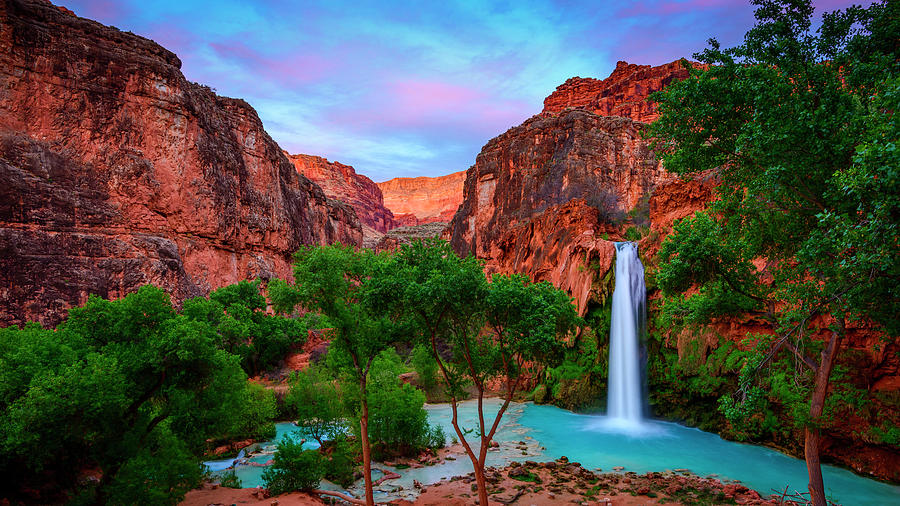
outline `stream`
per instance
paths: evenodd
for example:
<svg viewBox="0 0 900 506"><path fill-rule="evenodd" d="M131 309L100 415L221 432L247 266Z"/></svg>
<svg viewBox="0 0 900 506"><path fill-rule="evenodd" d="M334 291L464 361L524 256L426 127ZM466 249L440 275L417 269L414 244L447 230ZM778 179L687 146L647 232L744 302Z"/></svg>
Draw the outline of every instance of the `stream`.
<svg viewBox="0 0 900 506"><path fill-rule="evenodd" d="M736 480L764 495L783 492L806 491L807 476L805 462L764 447L727 441L716 435L670 422L647 420L639 426L622 427L603 416L573 413L553 406L528 403L512 403L495 436L501 447L489 452L487 466L504 466L512 461L549 461L564 455L587 468L610 472L616 465L637 473L668 470L687 469L700 476L713 476L723 481ZM900 503L900 487L859 476L848 470L828 465L822 467L828 499L844 504L881 506ZM376 489L376 500L416 497L413 479L426 485L438 482L443 478L468 474L472 470L471 463L464 454L456 459L421 468L396 469L379 463L372 466L400 473L401 478L385 481ZM430 423L442 425L449 440L455 433L450 422L451 410L448 404L426 405ZM264 467L238 464L234 470L245 488L263 486L261 477ZM248 449L250 462L264 463L272 458L276 443L267 442ZM466 400L459 407L461 427L474 428L477 420L476 402ZM493 415L500 406L500 399L487 399L485 412ZM278 437L297 428L292 423L278 423ZM348 492L361 496L362 480ZM323 488L341 490L337 486L323 482ZM308 441L305 448L317 448L315 441ZM373 471L373 480L381 476L380 471ZM221 467L222 460L207 463Z"/></svg>

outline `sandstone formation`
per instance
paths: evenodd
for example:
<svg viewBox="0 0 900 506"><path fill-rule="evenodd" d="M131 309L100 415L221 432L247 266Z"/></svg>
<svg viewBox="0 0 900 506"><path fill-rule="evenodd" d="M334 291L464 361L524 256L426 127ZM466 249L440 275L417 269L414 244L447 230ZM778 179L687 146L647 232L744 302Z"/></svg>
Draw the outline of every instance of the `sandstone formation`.
<svg viewBox="0 0 900 506"><path fill-rule="evenodd" d="M399 227L391 230L379 237L371 244L363 244L368 247L378 252L383 251L392 251L398 249L401 245L410 243L416 240L422 240L432 238L440 238L447 227L447 224L442 222L433 222L414 225Z"/></svg>
<svg viewBox="0 0 900 506"><path fill-rule="evenodd" d="M334 242L360 244L362 231L352 207L329 199L318 186L299 174L264 129L254 109L242 100L217 96L207 87L185 80L177 56L150 40L77 17L41 0L8 0L0 4L0 326L36 319L47 325L59 321L68 307L84 302L90 293L117 298L146 283L159 284L179 300L249 277L290 276L289 255L303 244Z"/></svg>
<svg viewBox="0 0 900 506"><path fill-rule="evenodd" d="M324 158L311 155L299 154L288 156L297 171L319 185L328 197L348 204L354 208L364 231L368 230L368 236L375 232L383 233L395 227L396 223L392 213L385 205L381 189L369 178L356 172L353 167L337 162L330 162Z"/></svg>
<svg viewBox="0 0 900 506"><path fill-rule="evenodd" d="M575 297L582 315L586 310L596 272L587 265L599 262L604 272L611 266L614 248L610 240L620 236L620 228L614 224L622 221L628 211L646 201L655 185L668 177L639 133L643 125L627 118L601 116L578 108L556 115L538 115L488 142L477 157L475 165L467 171L463 202L450 225L450 242L459 254L471 253L486 260L489 272L525 272L536 280L549 280Z"/></svg>
<svg viewBox="0 0 900 506"><path fill-rule="evenodd" d="M395 178L381 183L377 183L384 196L384 204L392 211L397 222L397 226L406 226L437 222L450 222L463 199L463 186L466 176L466 170L439 177Z"/></svg>
<svg viewBox="0 0 900 506"><path fill-rule="evenodd" d="M617 62L616 68L608 78L602 80L577 77L570 78L545 99L543 113L548 114L559 114L569 108L579 108L606 116L620 116L643 122L653 122L658 116L653 103L648 100L649 95L662 89L673 81L684 79L688 76L688 71L679 60L655 67L647 65L636 65L621 61ZM691 63L696 66L701 64Z"/></svg>

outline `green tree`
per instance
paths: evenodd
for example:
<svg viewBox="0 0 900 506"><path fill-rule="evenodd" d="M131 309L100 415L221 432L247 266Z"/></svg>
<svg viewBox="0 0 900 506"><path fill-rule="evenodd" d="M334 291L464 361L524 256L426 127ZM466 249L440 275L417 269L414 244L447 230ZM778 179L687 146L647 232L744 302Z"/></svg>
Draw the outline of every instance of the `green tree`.
<svg viewBox="0 0 900 506"><path fill-rule="evenodd" d="M0 390L0 450L4 455L1 473L5 491L49 481L64 490L76 489L75 472L86 467L99 467L103 476L94 488L82 491L81 500L92 498L98 503L137 504L173 504L199 482L202 472L199 460L209 438L228 432L235 424L234 413L238 413L247 382L237 358L217 348L215 335L208 325L177 314L165 293L150 285L118 301L108 301L92 296L83 307L70 309L68 319L53 332L30 323L23 329L11 328L0 330L0 368L4 375Z"/></svg>
<svg viewBox="0 0 900 506"><path fill-rule="evenodd" d="M254 376L265 370L274 366L287 354L292 344L305 342L306 336L306 321L266 313L267 302L260 292L260 280L252 281L244 281L217 289L210 294L209 298L200 297L184 301L183 314L195 320L206 322L214 328L219 341L218 345L224 350L241 357L242 366L248 375Z"/></svg>
<svg viewBox="0 0 900 506"><path fill-rule="evenodd" d="M303 450L303 444L290 435L285 435L278 443L276 452L273 457L273 463L263 471L262 477L264 484L273 496L295 491L311 491L317 488L325 473L325 467L323 458L317 450Z"/></svg>
<svg viewBox="0 0 900 506"><path fill-rule="evenodd" d="M667 297L666 314L687 323L702 323L727 314L746 314L768 323L774 336L757 359L746 364L737 405L759 404L752 382L774 360L787 352L807 370L796 379L808 405L805 424L805 453L810 479L809 488L813 504L826 504L819 460L819 433L833 369L850 321L865 318L880 325L892 336L900 330L900 278L898 222L900 215L900 166L897 152L898 48L896 34L900 32L900 3L891 1L826 14L818 31L811 31L812 8L808 0L755 0L757 22L739 46L723 50L715 39L697 58L710 67L691 71L691 77L654 96L662 116L649 130L668 170L684 174L712 170L719 177L718 198L707 211L680 222L660 250L659 285ZM690 296L680 295L693 285L699 290Z"/></svg>
<svg viewBox="0 0 900 506"><path fill-rule="evenodd" d="M349 368L360 390L360 431L367 504L374 504L371 475L371 459L368 429L369 410L367 381L372 362L378 353L402 338L404 325L398 294L402 293L400 279L393 275L394 268L391 255L376 254L368 250L355 251L352 247L333 245L301 249L295 256L294 271L295 285L275 280L269 284L269 292L275 308L285 312L293 311L297 306L325 315L334 327L334 337L330 346L350 359Z"/></svg>
<svg viewBox="0 0 900 506"><path fill-rule="evenodd" d="M289 380L290 388L285 398L285 405L297 419L297 423L303 430L304 434L315 439L322 447L326 440L333 440L346 432L346 424L341 401L342 396L338 388L336 379L323 367L319 365L313 365L306 370L294 373Z"/></svg>
<svg viewBox="0 0 900 506"><path fill-rule="evenodd" d="M434 388L436 384L437 364L428 347L423 344L419 343L414 346L410 356L410 361L418 376L419 382L425 390L430 390Z"/></svg>
<svg viewBox="0 0 900 506"><path fill-rule="evenodd" d="M414 316L422 341L428 344L443 376L451 402L452 415L451 422L473 465L481 504L488 504L484 467L488 449L502 417L519 387L527 365L553 364L562 358L564 348L559 338L573 330L579 319L570 298L548 283L530 283L525 276L494 276L491 283L487 282L480 263L472 257L459 258L446 242L433 240L425 242L419 241L402 247L398 255L397 275L404 279L404 305ZM477 390L478 424L476 431L481 445L476 454L458 423L457 406L468 382ZM505 383L504 402L491 423L484 417L483 402L487 380L500 377ZM446 356L438 351L445 345L450 348Z"/></svg>

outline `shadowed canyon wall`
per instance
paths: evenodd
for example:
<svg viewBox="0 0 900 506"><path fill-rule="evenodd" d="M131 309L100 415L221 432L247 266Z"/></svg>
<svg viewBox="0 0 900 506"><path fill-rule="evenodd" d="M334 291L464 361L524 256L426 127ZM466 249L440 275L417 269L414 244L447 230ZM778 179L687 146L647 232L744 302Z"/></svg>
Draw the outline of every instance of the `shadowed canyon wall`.
<svg viewBox="0 0 900 506"><path fill-rule="evenodd" d="M0 326L34 319L50 325L62 319L67 308L84 302L90 293L117 298L146 283L159 284L179 300L249 277L290 276L289 256L303 244L361 243L362 231L352 206L329 199L318 186L299 174L264 129L254 109L242 100L217 96L209 88L186 80L180 71L180 59L151 40L83 19L41 0L5 0L0 3Z"/></svg>

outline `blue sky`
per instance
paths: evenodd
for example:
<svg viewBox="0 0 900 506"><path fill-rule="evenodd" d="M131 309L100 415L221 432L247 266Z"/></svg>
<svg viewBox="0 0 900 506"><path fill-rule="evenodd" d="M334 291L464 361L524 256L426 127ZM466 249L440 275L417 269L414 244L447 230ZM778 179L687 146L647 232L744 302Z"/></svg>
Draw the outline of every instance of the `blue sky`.
<svg viewBox="0 0 900 506"><path fill-rule="evenodd" d="M377 182L400 176L436 176L469 168L485 142L542 110L542 100L569 76L606 78L619 60L640 64L662 64L701 50L712 35L727 46L737 43L753 22L752 8L747 2L723 0L592 1L578 2L562 0L368 2L263 0L253 2L170 0L55 0L78 14L150 38L179 55L187 78L215 88L219 94L243 98L256 108L268 132L287 152L319 155L351 165ZM818 12L845 7L850 1L814 0Z"/></svg>

